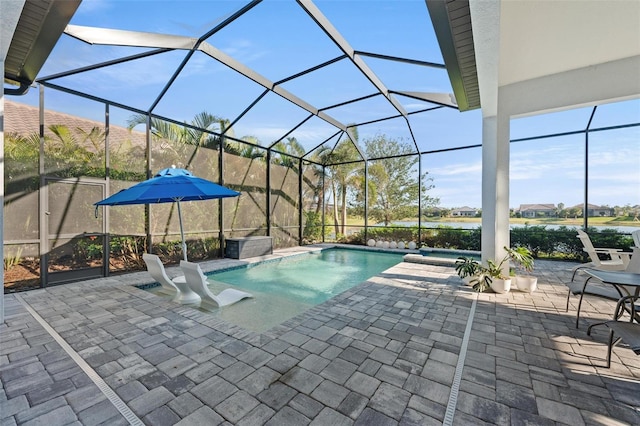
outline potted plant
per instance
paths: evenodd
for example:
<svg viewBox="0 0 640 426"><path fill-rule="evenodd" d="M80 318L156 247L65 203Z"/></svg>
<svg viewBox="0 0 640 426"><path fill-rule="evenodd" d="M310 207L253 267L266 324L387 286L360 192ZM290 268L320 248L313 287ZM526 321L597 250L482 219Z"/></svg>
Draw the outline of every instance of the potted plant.
<svg viewBox="0 0 640 426"><path fill-rule="evenodd" d="M492 259L489 259L486 266L480 264L480 270L477 276L472 281L474 289L481 292L490 288L497 293L505 293L510 290L511 280L508 276L503 275L502 270L503 264L510 259L508 253L499 263Z"/></svg>
<svg viewBox="0 0 640 426"><path fill-rule="evenodd" d="M518 266L527 271L532 270L533 266L533 259L529 250L524 247L518 247L514 249L504 247L507 253L504 258L499 261L489 259L486 266L481 264L472 258L459 257L455 264L456 271L461 278L472 277L471 282L473 285L474 290L482 292L490 288L497 293L505 293L510 290L511 280L508 276L503 275L503 267L505 263L511 260Z"/></svg>
<svg viewBox="0 0 640 426"><path fill-rule="evenodd" d="M528 292L532 292L536 290L538 278L525 273L533 271L534 265L534 260L530 251L525 247L518 247L514 249L506 249L510 258L515 264L516 271L515 282L516 287L521 291Z"/></svg>
<svg viewBox="0 0 640 426"><path fill-rule="evenodd" d="M469 286L474 277L479 273L481 264L478 261L471 257L466 257L462 256L457 258L455 262L455 270L459 277Z"/></svg>
<svg viewBox="0 0 640 426"><path fill-rule="evenodd" d="M486 267L471 257L459 257L455 263L455 268L458 275L466 281L473 285L473 289L479 292L484 292L490 288L498 293L504 293L510 290L510 278L502 275L502 267L506 261L511 258L508 255L498 263L492 259L488 259Z"/></svg>

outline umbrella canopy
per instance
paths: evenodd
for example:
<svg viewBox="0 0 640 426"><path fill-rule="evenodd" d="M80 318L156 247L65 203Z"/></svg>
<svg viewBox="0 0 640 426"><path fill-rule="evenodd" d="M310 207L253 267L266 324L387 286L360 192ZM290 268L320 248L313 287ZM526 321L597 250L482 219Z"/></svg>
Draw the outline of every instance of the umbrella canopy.
<svg viewBox="0 0 640 426"><path fill-rule="evenodd" d="M101 206L148 204L177 202L184 260L187 260L186 249L180 204L181 201L187 201L206 200L239 196L240 193L204 179L194 176L188 170L175 168L168 168L160 171L152 178L120 191L107 198L95 203L96 209Z"/></svg>

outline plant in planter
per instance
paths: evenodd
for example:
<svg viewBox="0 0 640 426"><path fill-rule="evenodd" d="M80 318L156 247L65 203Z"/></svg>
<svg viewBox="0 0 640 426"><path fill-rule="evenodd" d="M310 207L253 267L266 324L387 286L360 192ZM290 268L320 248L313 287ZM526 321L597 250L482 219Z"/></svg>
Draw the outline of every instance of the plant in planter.
<svg viewBox="0 0 640 426"><path fill-rule="evenodd" d="M510 289L511 279L507 276L503 275L502 270L503 265L511 258L507 254L499 263L492 259L489 259L486 266L480 264L480 270L477 276L471 281L473 285L474 290L481 292L483 292L490 288L497 293L507 293Z"/></svg>
<svg viewBox="0 0 640 426"><path fill-rule="evenodd" d="M475 276L479 273L481 264L478 261L471 257L466 257L460 256L455 262L455 270L459 277L463 279L468 286Z"/></svg>
<svg viewBox="0 0 640 426"><path fill-rule="evenodd" d="M509 249L505 247L511 260L515 263L516 272L515 283L518 289L525 292L534 292L537 286L537 278L526 273L533 271L534 265L534 260L530 251L525 247L517 247L514 249Z"/></svg>
<svg viewBox="0 0 640 426"><path fill-rule="evenodd" d="M474 259L461 257L456 262L456 271L461 278L472 276L471 282L474 290L481 292L485 291L490 288L497 293L504 293L510 290L511 279L502 272L505 262L512 261L518 266L527 271L533 269L533 259L529 251L524 247L520 247L513 249L504 247L507 253L504 258L498 262L493 259L489 259L486 266L481 264Z"/></svg>

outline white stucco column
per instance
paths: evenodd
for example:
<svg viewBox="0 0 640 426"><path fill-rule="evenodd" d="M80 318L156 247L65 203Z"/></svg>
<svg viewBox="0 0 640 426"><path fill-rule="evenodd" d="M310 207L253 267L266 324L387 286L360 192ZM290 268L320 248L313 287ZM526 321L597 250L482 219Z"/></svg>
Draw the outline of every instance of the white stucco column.
<svg viewBox="0 0 640 426"><path fill-rule="evenodd" d="M482 226L481 242L482 262L486 264L486 260L494 258L495 252L495 239L494 241L496 218L496 204L495 204L497 188L495 184L496 180L497 160L497 116L483 117L482 136Z"/></svg>
<svg viewBox="0 0 640 426"><path fill-rule="evenodd" d="M497 128L497 155L495 176L496 194L495 204L496 212L495 214L494 259L502 259L506 253L502 247L510 247L510 229L509 225L510 213L509 204L510 178L509 174L510 168L510 116L503 112L499 103L498 107ZM505 276L509 276L509 267L508 263L504 265L503 272Z"/></svg>
<svg viewBox="0 0 640 426"><path fill-rule="evenodd" d="M482 177L482 238L481 242L482 258L483 263L488 259L500 259L505 255L503 247L510 245L509 224L509 158L510 154L509 147L509 115L500 113L496 116L483 118ZM505 272L509 273L507 265Z"/></svg>

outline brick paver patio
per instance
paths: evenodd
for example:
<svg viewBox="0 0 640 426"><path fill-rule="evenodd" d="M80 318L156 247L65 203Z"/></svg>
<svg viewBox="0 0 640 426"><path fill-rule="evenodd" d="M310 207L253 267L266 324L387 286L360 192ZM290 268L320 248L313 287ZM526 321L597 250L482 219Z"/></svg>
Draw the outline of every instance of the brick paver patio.
<svg viewBox="0 0 640 426"><path fill-rule="evenodd" d="M152 281L146 272L123 275L5 296L6 322L0 325L0 425L135 424L164 425L310 425L550 424L640 424L640 358L623 346L615 347L610 370L605 368L607 331L601 328L588 337L585 330L590 323L611 317L614 304L595 298L585 298L580 329L575 329L575 296L568 313L564 310L571 264L537 260L538 289L535 293L477 294L463 286L451 267L403 262L364 283L264 333L248 331L189 307L178 305L132 286ZM203 270L234 264L235 260L203 262ZM278 251L276 256L308 250L308 247Z"/></svg>

